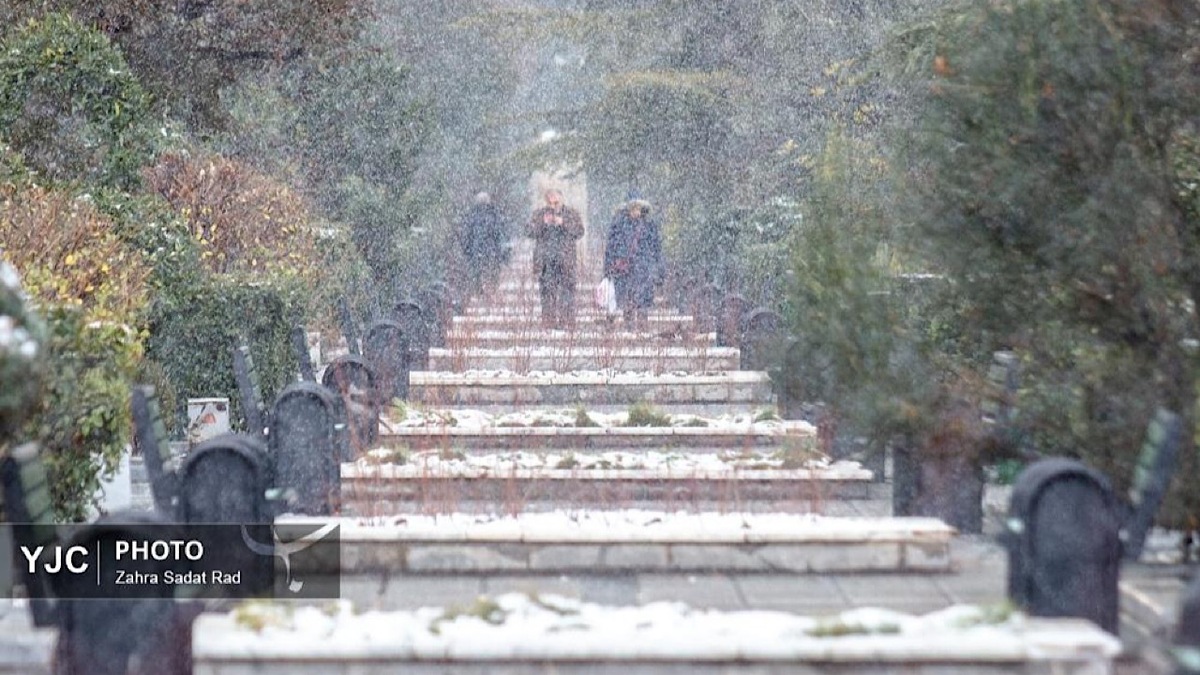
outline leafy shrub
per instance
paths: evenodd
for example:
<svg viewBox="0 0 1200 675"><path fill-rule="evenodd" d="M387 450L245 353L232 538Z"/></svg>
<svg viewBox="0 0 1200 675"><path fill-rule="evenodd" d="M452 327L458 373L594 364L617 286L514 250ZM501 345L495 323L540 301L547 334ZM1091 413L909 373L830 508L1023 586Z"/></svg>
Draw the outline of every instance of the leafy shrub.
<svg viewBox="0 0 1200 675"><path fill-rule="evenodd" d="M81 519L99 483L98 473L112 471L128 439L130 427L128 396L142 358L144 333L140 329L149 272L139 252L125 245L112 231L112 224L87 199L33 185L10 182L0 186L0 240L5 242L6 254L25 277L26 290L47 321L49 378L45 398L24 429L25 436L40 440L47 458L52 495L57 516L68 519Z"/></svg>
<svg viewBox="0 0 1200 675"><path fill-rule="evenodd" d="M198 244L201 263L213 273L285 274L311 278L318 269L314 235L307 208L302 199L287 186L234 161L213 154L193 158L177 153L167 153L146 174L149 185L183 217L190 235Z"/></svg>
<svg viewBox="0 0 1200 675"><path fill-rule="evenodd" d="M13 28L0 45L0 132L35 170L54 180L75 181L126 188L138 185L138 170L149 161L153 148L149 98L126 64L121 53L104 35L63 14L51 14Z"/></svg>
<svg viewBox="0 0 1200 675"><path fill-rule="evenodd" d="M649 403L642 401L638 401L631 406L628 412L626 421L624 426L639 427L665 427L670 426L670 416L654 409Z"/></svg>
<svg viewBox="0 0 1200 675"><path fill-rule="evenodd" d="M179 294L168 302L157 304L150 320L149 356L160 364L174 385L180 402L197 397L226 397L230 399L234 419L241 419L242 409L232 365L232 350L241 335L248 339L265 401L269 406L275 396L293 378L299 367L290 346L290 330L301 317L306 297L303 287L296 280L282 279L255 281L227 275L215 275L194 287L179 290Z"/></svg>
<svg viewBox="0 0 1200 675"><path fill-rule="evenodd" d="M29 310L21 287L18 272L7 262L0 259L0 448L12 439L37 404L41 388L41 379L44 374L43 345L45 338L45 326L38 317Z"/></svg>

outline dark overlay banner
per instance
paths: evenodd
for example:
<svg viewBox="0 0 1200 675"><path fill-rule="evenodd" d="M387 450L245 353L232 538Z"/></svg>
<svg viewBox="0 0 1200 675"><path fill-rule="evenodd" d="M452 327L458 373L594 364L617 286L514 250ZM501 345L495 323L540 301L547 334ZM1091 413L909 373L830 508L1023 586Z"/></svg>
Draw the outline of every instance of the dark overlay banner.
<svg viewBox="0 0 1200 675"><path fill-rule="evenodd" d="M340 594L340 532L337 523L259 524L114 524L85 526L51 544L36 547L14 541L13 580L40 578L41 582L24 584L30 597L50 596L62 599L116 599L167 598L182 599L272 597L280 599L337 598Z"/></svg>

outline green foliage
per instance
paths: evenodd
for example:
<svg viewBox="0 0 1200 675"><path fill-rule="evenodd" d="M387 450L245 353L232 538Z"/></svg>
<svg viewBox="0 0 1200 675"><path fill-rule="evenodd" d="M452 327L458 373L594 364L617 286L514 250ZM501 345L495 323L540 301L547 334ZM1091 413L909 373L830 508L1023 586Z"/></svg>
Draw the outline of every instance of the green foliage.
<svg viewBox="0 0 1200 675"><path fill-rule="evenodd" d="M46 328L42 321L29 307L21 287L18 272L6 261L0 259L0 448L14 440L18 430L38 404L45 367L43 346L46 338Z"/></svg>
<svg viewBox="0 0 1200 675"><path fill-rule="evenodd" d="M648 403L644 401L639 401L630 406L624 426L635 427L666 427L670 426L671 419L669 415L656 410Z"/></svg>
<svg viewBox="0 0 1200 675"><path fill-rule="evenodd" d="M370 282L354 289L354 294L371 293L371 301L389 306L411 288L413 277L434 278L443 268L430 262L439 260L428 227L439 220L427 218L427 206L412 188L418 159L433 128L427 106L413 94L412 74L387 53L366 39L321 58L306 59L269 70L230 93L231 111L237 123L221 143L265 169L288 174L314 201L323 217L345 225L349 238L370 273ZM362 284L356 264L350 284ZM421 253L413 258L405 253L410 244ZM418 237L411 230L420 226L427 228Z"/></svg>
<svg viewBox="0 0 1200 675"><path fill-rule="evenodd" d="M232 350L241 335L247 337L265 401L269 405L286 384L293 380L298 366L290 346L290 331L300 317L307 299L304 290L295 282L284 280L247 281L233 277L215 276L192 288L178 290L178 295L156 306L150 318L151 333L147 354L161 365L176 389L179 402L198 397L226 397L230 399L234 421L242 418L241 402L233 371Z"/></svg>
<svg viewBox="0 0 1200 675"><path fill-rule="evenodd" d="M960 334L985 346L1014 348L1023 360L1018 425L1038 451L1073 454L1110 474L1119 487L1128 485L1147 421L1159 404L1195 420L1197 365L1184 346L1200 334L1195 309L1200 281L1200 247L1192 183L1198 165L1192 128L1181 121L1196 118L1198 77L1175 68L1179 53L1196 42L1195 14L1167 19L1125 0L1021 0L1000 5L975 5L958 12L954 20L926 29L925 66L913 88L928 91L912 156L911 188L918 197L915 237L926 243L928 256L952 279L964 304L958 320ZM1166 522L1183 523L1200 515L1200 491L1178 484L1167 508ZM1197 456L1191 449L1183 452L1179 475L1195 473Z"/></svg>
<svg viewBox="0 0 1200 675"><path fill-rule="evenodd" d="M129 188L138 184L138 170L148 161L153 148L149 99L118 50L105 36L64 14L52 14L13 28L0 44L0 132L33 169L52 179Z"/></svg>
<svg viewBox="0 0 1200 675"><path fill-rule="evenodd" d="M46 461L56 517L76 522L85 518L93 496L100 485L99 475L114 471L129 439L131 422L128 399L143 354L139 335L127 325L89 322L87 311L67 305L57 305L44 310L51 330L48 353L54 372L38 415L31 420L27 429L29 436L40 440Z"/></svg>

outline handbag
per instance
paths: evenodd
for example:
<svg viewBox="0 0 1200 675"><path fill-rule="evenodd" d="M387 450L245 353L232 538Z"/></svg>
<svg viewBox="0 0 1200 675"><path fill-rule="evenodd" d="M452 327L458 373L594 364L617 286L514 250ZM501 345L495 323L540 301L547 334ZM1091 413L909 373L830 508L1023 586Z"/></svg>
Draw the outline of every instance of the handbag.
<svg viewBox="0 0 1200 675"><path fill-rule="evenodd" d="M615 286L611 278L606 276L599 282L594 291L594 299L596 307L610 314L617 313L617 303Z"/></svg>

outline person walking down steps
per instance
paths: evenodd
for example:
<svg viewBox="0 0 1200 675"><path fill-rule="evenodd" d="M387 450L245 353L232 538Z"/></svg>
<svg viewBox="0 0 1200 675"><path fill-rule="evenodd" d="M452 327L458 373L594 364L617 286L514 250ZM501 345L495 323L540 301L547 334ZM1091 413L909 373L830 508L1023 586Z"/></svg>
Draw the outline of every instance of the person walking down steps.
<svg viewBox="0 0 1200 675"><path fill-rule="evenodd" d="M622 310L625 326L645 331L648 311L653 305L655 289L665 278L665 266L663 261L660 226L650 215L650 204L634 189L629 194L626 202L617 212L610 226L607 238L604 261L604 274L614 282L618 307Z"/></svg>
<svg viewBox="0 0 1200 675"><path fill-rule="evenodd" d="M583 221L578 211L564 204L560 190L551 189L544 193L545 205L534 212L529 225L529 235L535 240L534 257L534 273L538 280L541 300L541 319L543 328L567 329L573 327L575 316L576 260L576 243L584 234Z"/></svg>

